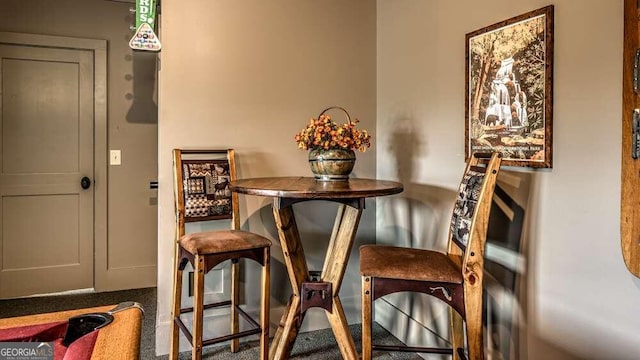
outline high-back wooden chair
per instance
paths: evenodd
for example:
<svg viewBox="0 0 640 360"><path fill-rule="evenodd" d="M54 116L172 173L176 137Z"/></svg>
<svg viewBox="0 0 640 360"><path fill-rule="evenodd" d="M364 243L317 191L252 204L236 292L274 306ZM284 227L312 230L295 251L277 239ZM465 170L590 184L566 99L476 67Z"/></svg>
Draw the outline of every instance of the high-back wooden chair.
<svg viewBox="0 0 640 360"><path fill-rule="evenodd" d="M362 360L371 360L373 350L424 352L442 354L452 354L454 359L466 358L464 351L463 320L466 324L468 358L474 360L483 359L482 296L484 254L488 221L493 193L501 162L501 154L475 154L470 157L460 185L451 220L447 253L422 249L377 245L365 245L360 248L360 270L362 277ZM450 306L451 330L451 349L420 347L401 347L372 345L373 301L388 294L407 291L424 293L436 297Z"/></svg>
<svg viewBox="0 0 640 360"><path fill-rule="evenodd" d="M237 193L231 193L227 185L236 178L234 150L187 150L173 149L174 160L176 221L176 252L173 306L172 317L171 359L178 359L180 329L192 345L192 360L201 359L203 346L231 340L231 352L237 352L239 345L238 338L259 333L260 343L260 359L266 360L268 356L269 322L269 310L270 240L254 233L240 230L240 225ZM261 288L260 325L239 306L239 258L251 259L262 265ZM231 300L204 305L204 275L217 265L227 260L231 260ZM203 341L203 315L205 309L230 305L231 324L230 334ZM183 272L188 262L192 264L194 271L193 281L194 283L193 308L181 308L181 301ZM185 223L202 221L223 220L230 220L231 225L229 230L208 231L185 234ZM189 330L179 315L193 311L193 335ZM238 314L242 316L251 326L248 330L240 331Z"/></svg>

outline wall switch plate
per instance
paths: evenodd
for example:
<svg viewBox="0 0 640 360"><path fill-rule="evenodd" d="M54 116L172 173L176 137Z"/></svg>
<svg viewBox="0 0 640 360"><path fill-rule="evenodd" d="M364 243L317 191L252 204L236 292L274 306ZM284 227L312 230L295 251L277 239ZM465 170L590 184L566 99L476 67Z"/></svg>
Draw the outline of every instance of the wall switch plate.
<svg viewBox="0 0 640 360"><path fill-rule="evenodd" d="M121 151L119 150L110 150L110 165L121 165Z"/></svg>

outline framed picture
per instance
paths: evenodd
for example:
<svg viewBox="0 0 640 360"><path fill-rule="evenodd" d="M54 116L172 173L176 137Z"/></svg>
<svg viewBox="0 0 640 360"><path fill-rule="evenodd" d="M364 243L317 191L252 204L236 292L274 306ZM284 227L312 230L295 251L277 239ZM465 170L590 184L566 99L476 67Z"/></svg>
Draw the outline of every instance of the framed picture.
<svg viewBox="0 0 640 360"><path fill-rule="evenodd" d="M553 41L553 6L548 6L466 34L465 115L465 153L467 160L472 152L495 151L503 152L503 165L542 168L552 168L552 117Z"/></svg>

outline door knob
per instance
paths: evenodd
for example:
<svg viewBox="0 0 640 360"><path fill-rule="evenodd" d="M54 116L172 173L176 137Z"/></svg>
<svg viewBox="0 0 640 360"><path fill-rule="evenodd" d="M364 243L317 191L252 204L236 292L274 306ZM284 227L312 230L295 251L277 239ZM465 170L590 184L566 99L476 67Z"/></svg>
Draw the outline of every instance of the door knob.
<svg viewBox="0 0 640 360"><path fill-rule="evenodd" d="M91 185L91 179L88 177L86 176L81 179L81 185L82 189L88 189Z"/></svg>

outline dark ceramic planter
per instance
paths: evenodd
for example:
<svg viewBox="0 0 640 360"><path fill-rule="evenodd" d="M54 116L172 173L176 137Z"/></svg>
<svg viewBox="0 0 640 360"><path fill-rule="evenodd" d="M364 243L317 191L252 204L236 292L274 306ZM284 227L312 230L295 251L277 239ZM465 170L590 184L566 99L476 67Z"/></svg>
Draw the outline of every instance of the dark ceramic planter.
<svg viewBox="0 0 640 360"><path fill-rule="evenodd" d="M313 150L309 151L309 162L311 170L317 180L328 181L333 181L348 180L350 174L354 166L356 158L354 150L338 149L331 149L329 150Z"/></svg>

